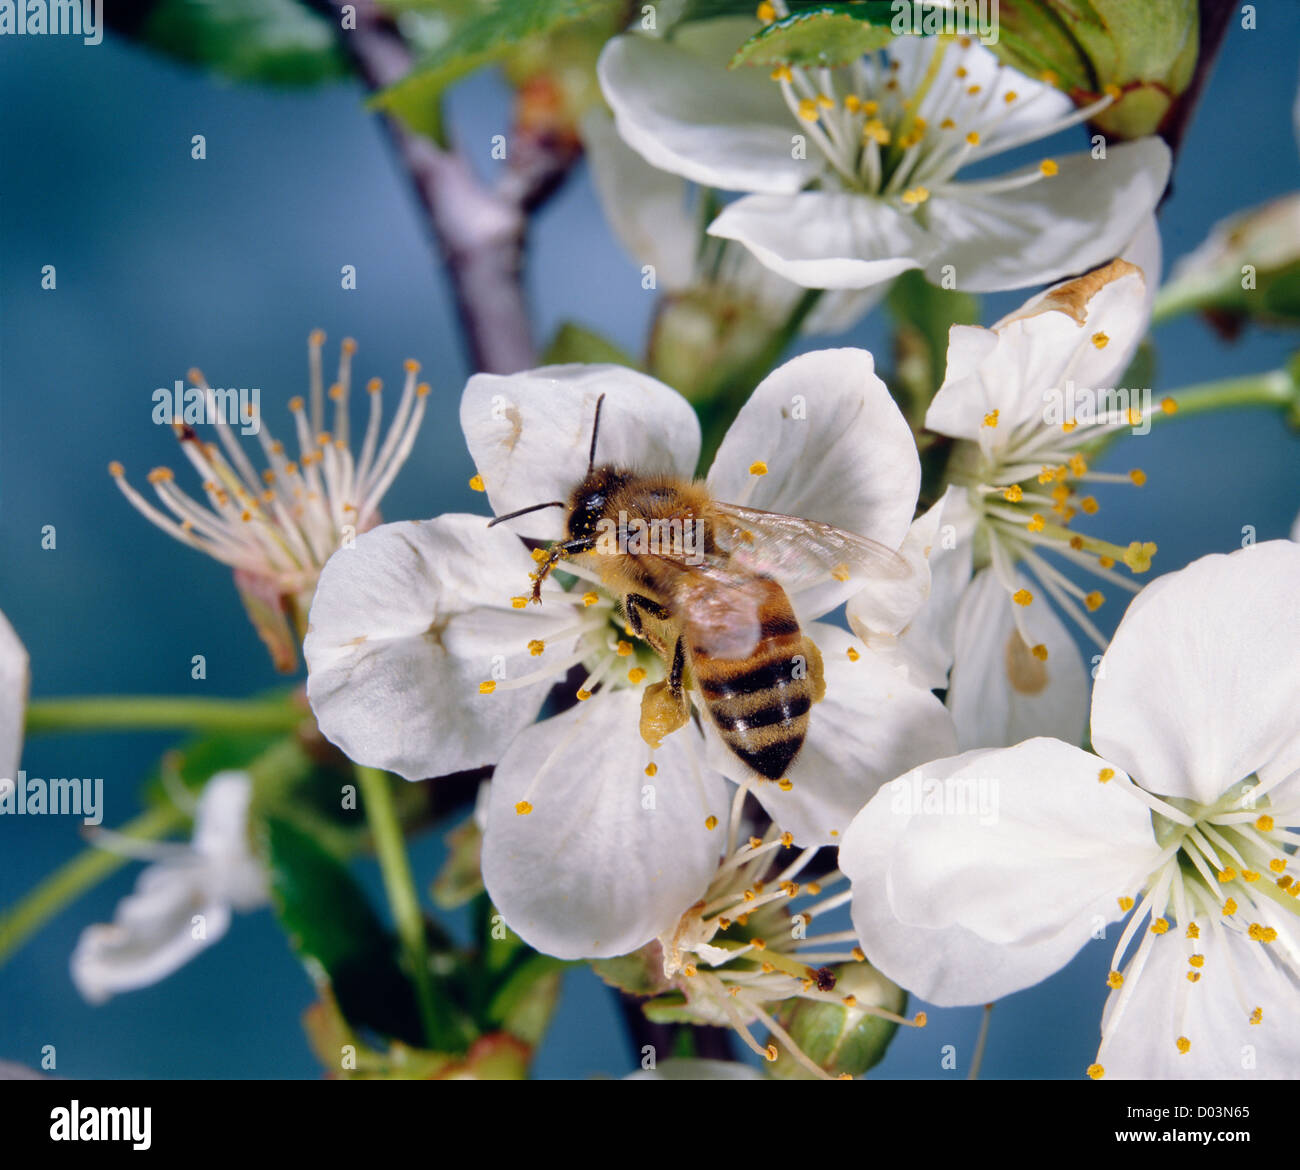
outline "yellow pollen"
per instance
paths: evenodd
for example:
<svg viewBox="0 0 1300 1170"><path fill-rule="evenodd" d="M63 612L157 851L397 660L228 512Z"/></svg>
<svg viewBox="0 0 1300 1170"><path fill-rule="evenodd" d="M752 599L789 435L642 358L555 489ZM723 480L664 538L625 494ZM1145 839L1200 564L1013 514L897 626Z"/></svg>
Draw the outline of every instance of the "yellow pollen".
<svg viewBox="0 0 1300 1170"><path fill-rule="evenodd" d="M1178 409L1178 403L1171 397L1164 397L1160 404L1162 412L1168 415L1172 415L1176 413Z"/></svg>
<svg viewBox="0 0 1300 1170"><path fill-rule="evenodd" d="M1248 930L1248 936L1253 940L1268 944L1275 941L1278 936L1278 932L1275 928L1262 925L1258 923L1252 923Z"/></svg>
<svg viewBox="0 0 1300 1170"><path fill-rule="evenodd" d="M1189 1039L1184 1036L1179 1036L1176 1041L1176 1046L1180 1054L1185 1054L1190 1050L1191 1044Z"/></svg>
<svg viewBox="0 0 1300 1170"><path fill-rule="evenodd" d="M1201 977L1201 972L1192 970L1186 973L1187 980L1191 983L1195 983L1199 981Z"/></svg>
<svg viewBox="0 0 1300 1170"><path fill-rule="evenodd" d="M309 335L309 344L315 346L322 345L326 339L326 335L322 329L313 329Z"/></svg>
<svg viewBox="0 0 1300 1170"><path fill-rule="evenodd" d="M777 12L773 4L768 0L764 0L757 6L756 15L759 20L765 24L773 23L777 18Z"/></svg>
<svg viewBox="0 0 1300 1170"><path fill-rule="evenodd" d="M1234 899L1230 897L1225 902L1222 908L1222 912L1224 916L1231 916L1235 914L1238 908L1237 904Z"/></svg>
<svg viewBox="0 0 1300 1170"><path fill-rule="evenodd" d="M1274 858L1269 861L1269 869L1275 873L1283 873L1287 863L1284 858Z"/></svg>
<svg viewBox="0 0 1300 1170"><path fill-rule="evenodd" d="M484 482L480 474L475 474L469 481L469 487L473 490L479 492L485 492L485 487Z"/></svg>
<svg viewBox="0 0 1300 1170"><path fill-rule="evenodd" d="M657 774L657 765L653 762L649 762L644 770L646 776L652 777Z"/></svg>
<svg viewBox="0 0 1300 1170"><path fill-rule="evenodd" d="M546 550L538 548L531 551L531 557L534 562L539 564L547 560L548 554Z"/></svg>
<svg viewBox="0 0 1300 1170"><path fill-rule="evenodd" d="M819 882L814 881L807 883L806 889L808 894L814 896L818 895L822 892L822 888Z"/></svg>
<svg viewBox="0 0 1300 1170"><path fill-rule="evenodd" d="M754 461L749 468L749 474L756 476L762 476L768 473L768 469L767 464L762 461Z"/></svg>
<svg viewBox="0 0 1300 1170"><path fill-rule="evenodd" d="M981 92L982 88L979 84L969 86L966 92L970 96L976 96Z"/></svg>
<svg viewBox="0 0 1300 1170"><path fill-rule="evenodd" d="M791 780L787 778L784 778L777 782L780 790L787 792L793 789L793 784Z"/></svg>
<svg viewBox="0 0 1300 1170"><path fill-rule="evenodd" d="M1243 880L1246 882L1253 882L1258 881L1261 875L1258 871L1250 870L1243 870L1241 875Z"/></svg>
<svg viewBox="0 0 1300 1170"><path fill-rule="evenodd" d="M842 997L842 1001L845 1006L854 1007L857 1003L856 997L851 994Z"/></svg>
<svg viewBox="0 0 1300 1170"><path fill-rule="evenodd" d="M630 656L633 652L633 647L629 642L621 640L616 644L616 652L618 656L623 657Z"/></svg>
<svg viewBox="0 0 1300 1170"><path fill-rule="evenodd" d="M1092 342L1097 349L1104 349L1108 344L1110 339L1105 332L1100 331L1092 335Z"/></svg>
<svg viewBox="0 0 1300 1170"><path fill-rule="evenodd" d="M1194 954L1189 957L1189 965L1198 969L1204 967L1204 955L1200 954Z"/></svg>
<svg viewBox="0 0 1300 1170"><path fill-rule="evenodd" d="M1062 423L1062 431L1067 434L1073 433L1077 426L1077 421L1070 420Z"/></svg>
<svg viewBox="0 0 1300 1170"><path fill-rule="evenodd" d="M851 571L846 563L840 563L831 570L831 576L836 580L842 582L848 581L851 575Z"/></svg>
<svg viewBox="0 0 1300 1170"><path fill-rule="evenodd" d="M1070 473L1076 477L1082 477L1088 472L1088 464L1082 455L1075 454L1070 457L1069 462Z"/></svg>
<svg viewBox="0 0 1300 1170"><path fill-rule="evenodd" d="M1118 989L1123 985L1124 981L1123 975L1119 971L1113 970L1109 972L1107 979L1107 985L1113 989Z"/></svg>
<svg viewBox="0 0 1300 1170"><path fill-rule="evenodd" d="M1089 1078L1095 1080L1099 1080L1103 1078L1105 1074L1105 1068L1100 1064L1095 1063L1087 1067L1086 1072Z"/></svg>
<svg viewBox="0 0 1300 1170"><path fill-rule="evenodd" d="M1127 420L1129 425L1136 426L1140 424L1142 419L1141 409L1131 406L1127 412Z"/></svg>
<svg viewBox="0 0 1300 1170"><path fill-rule="evenodd" d="M851 646L847 650L847 656L849 660L855 662L860 659L860 652L855 648Z"/></svg>
<svg viewBox="0 0 1300 1170"><path fill-rule="evenodd" d="M1041 514L1035 513L1031 517L1027 523L1027 527L1030 532L1037 532L1042 531L1045 526L1045 519Z"/></svg>
<svg viewBox="0 0 1300 1170"><path fill-rule="evenodd" d="M1039 165L1039 169L1044 176L1051 177L1057 175L1059 171L1059 166L1055 161L1049 158L1043 160Z"/></svg>
<svg viewBox="0 0 1300 1170"><path fill-rule="evenodd" d="M1121 99L1123 92L1117 84L1111 83L1104 87L1103 93L1112 98L1112 100L1117 101Z"/></svg>
<svg viewBox="0 0 1300 1170"><path fill-rule="evenodd" d="M412 359L406 359L404 363L404 369L409 373L417 373L421 367L419 361Z"/></svg>
<svg viewBox="0 0 1300 1170"><path fill-rule="evenodd" d="M980 145L980 135L977 131L972 131L967 134L965 139L968 144L973 147Z"/></svg>
<svg viewBox="0 0 1300 1170"><path fill-rule="evenodd" d="M124 467L119 461L111 461L108 466L108 470L110 475L116 478L124 475Z"/></svg>
<svg viewBox="0 0 1300 1170"><path fill-rule="evenodd" d="M1103 604L1105 599L1103 594L1098 591L1092 591L1085 596L1084 601L1087 608L1091 611L1095 611Z"/></svg>
<svg viewBox="0 0 1300 1170"><path fill-rule="evenodd" d="M1169 922L1161 916L1152 921L1150 929L1153 934L1161 935L1167 932L1169 928Z"/></svg>
<svg viewBox="0 0 1300 1170"><path fill-rule="evenodd" d="M798 112L800 117L807 121L817 121L820 116L818 103L814 99L804 98L798 104Z"/></svg>
<svg viewBox="0 0 1300 1170"><path fill-rule="evenodd" d="M627 674L628 681L634 684L640 684L645 678L647 673L645 669L640 667L634 667Z"/></svg>
<svg viewBox="0 0 1300 1170"><path fill-rule="evenodd" d="M1186 936L1189 939L1198 939L1200 935L1199 926L1193 922L1188 925Z"/></svg>
<svg viewBox="0 0 1300 1170"><path fill-rule="evenodd" d="M582 596L583 604L588 607L597 603L599 599L598 594L593 591L589 591Z"/></svg>
<svg viewBox="0 0 1300 1170"><path fill-rule="evenodd" d="M928 1020L927 1012L919 1011L914 1018L914 1026L919 1027L926 1027Z"/></svg>
<svg viewBox="0 0 1300 1170"><path fill-rule="evenodd" d="M174 473L170 468L164 467L159 467L151 470L148 474L147 479L150 484L156 484L164 482L171 482L174 478Z"/></svg>
<svg viewBox="0 0 1300 1170"><path fill-rule="evenodd" d="M1236 871L1229 866L1223 870L1218 872L1217 877L1219 882L1224 883L1233 881L1236 877Z"/></svg>
<svg viewBox="0 0 1300 1170"><path fill-rule="evenodd" d="M1049 656L1048 648L1043 644L1039 643L1031 647L1031 653L1038 661L1047 661Z"/></svg>
<svg viewBox="0 0 1300 1170"><path fill-rule="evenodd" d="M865 951L859 946L854 946L851 951L851 954L855 961L862 962L866 961Z"/></svg>
<svg viewBox="0 0 1300 1170"><path fill-rule="evenodd" d="M1276 880L1276 885L1281 889L1286 890L1292 886L1293 882L1293 878L1289 875L1284 875Z"/></svg>
<svg viewBox="0 0 1300 1170"><path fill-rule="evenodd" d="M751 850L755 850L761 847L763 843L762 837L751 836L748 840L748 846Z"/></svg>
<svg viewBox="0 0 1300 1170"><path fill-rule="evenodd" d="M792 82L793 78L792 71L788 65L780 65L773 69L770 75L771 79L775 81Z"/></svg>
<svg viewBox="0 0 1300 1170"><path fill-rule="evenodd" d="M789 848L793 846L793 836L789 831L783 832L780 838L781 843L784 848Z"/></svg>
<svg viewBox="0 0 1300 1170"><path fill-rule="evenodd" d="M1005 103L1010 104L1016 100L1018 96L1017 91L1011 90L1005 94L1003 99Z"/></svg>
<svg viewBox="0 0 1300 1170"><path fill-rule="evenodd" d="M888 146L891 140L891 133L880 119L871 119L863 125L863 140L874 140L879 146Z"/></svg>
<svg viewBox="0 0 1300 1170"><path fill-rule="evenodd" d="M1003 493L1005 499L1010 502L1019 502L1023 497L1023 490L1019 484L1015 484L1006 488Z"/></svg>
<svg viewBox="0 0 1300 1170"><path fill-rule="evenodd" d="M854 113L860 112L862 105L862 99L856 94L851 93L845 96L843 105L847 111Z"/></svg>
<svg viewBox="0 0 1300 1170"><path fill-rule="evenodd" d="M1152 542L1131 542L1123 556L1125 564L1135 573L1147 572L1150 568L1152 556L1157 552L1157 545Z"/></svg>
<svg viewBox="0 0 1300 1170"><path fill-rule="evenodd" d="M592 696L592 692L585 689L579 689L576 693L576 697L578 701L588 701Z"/></svg>
<svg viewBox="0 0 1300 1170"><path fill-rule="evenodd" d="M1146 483L1147 477L1144 471L1138 467L1129 471L1129 477L1136 486L1142 486Z"/></svg>
<svg viewBox="0 0 1300 1170"><path fill-rule="evenodd" d="M529 801L522 800L516 803L515 808L516 814L522 816L527 815L533 811L533 807Z"/></svg>
<svg viewBox="0 0 1300 1170"><path fill-rule="evenodd" d="M378 378L371 378L367 383L366 389L368 393L375 394L381 392L382 388L382 380Z"/></svg>
<svg viewBox="0 0 1300 1170"><path fill-rule="evenodd" d="M1098 774L1098 779L1100 783L1105 783L1113 779L1115 773L1114 769L1108 767L1100 770ZM1131 898L1129 900L1131 905Z"/></svg>
<svg viewBox="0 0 1300 1170"><path fill-rule="evenodd" d="M332 401L338 401L342 399L343 395L343 389L342 385L336 383L330 387L328 394Z"/></svg>
<svg viewBox="0 0 1300 1170"><path fill-rule="evenodd" d="M1274 818L1268 814L1262 814L1254 822L1255 828L1261 832L1270 832L1274 827Z"/></svg>
<svg viewBox="0 0 1300 1170"><path fill-rule="evenodd" d="M531 656L541 656L545 650L545 644L543 640L535 639L528 642L527 647Z"/></svg>
<svg viewBox="0 0 1300 1170"><path fill-rule="evenodd" d="M1249 1023L1252 1025L1257 1025L1261 1023L1263 1017L1262 1008L1257 1006L1252 1012L1249 1018Z"/></svg>
<svg viewBox="0 0 1300 1170"><path fill-rule="evenodd" d="M1098 563L1100 567L1107 569L1113 568L1116 563L1113 558L1106 556L1098 556ZM1082 547L1082 541L1080 541L1080 547Z"/></svg>
<svg viewBox="0 0 1300 1170"><path fill-rule="evenodd" d="M695 977L698 973L697 968L692 964L687 964L683 969L683 974L689 977Z"/></svg>
<svg viewBox="0 0 1300 1170"><path fill-rule="evenodd" d="M1044 69L1040 74L1040 80L1050 86L1056 86L1059 82L1059 76L1053 69Z"/></svg>
<svg viewBox="0 0 1300 1170"><path fill-rule="evenodd" d="M760 968L763 973L769 974L775 971L775 967L768 961L762 961Z"/></svg>
<svg viewBox="0 0 1300 1170"><path fill-rule="evenodd" d="M778 1057L778 1050L776 1044L769 1044L766 1049L766 1057L769 1062L775 1062Z"/></svg>
<svg viewBox="0 0 1300 1170"><path fill-rule="evenodd" d="M510 599L512 607L516 609L524 609L528 603L528 598L523 596L515 596Z"/></svg>
<svg viewBox="0 0 1300 1170"><path fill-rule="evenodd" d="M820 94L816 99L819 106L829 109L833 109L835 105L834 99L828 95Z"/></svg>
<svg viewBox="0 0 1300 1170"><path fill-rule="evenodd" d="M1033 601L1033 596L1031 592L1023 588L1016 591L1012 596L1013 602L1023 607L1027 607Z"/></svg>
<svg viewBox="0 0 1300 1170"><path fill-rule="evenodd" d="M295 396L289 400L288 406L291 412L296 412L302 410L304 405L304 399L300 396Z"/></svg>
<svg viewBox="0 0 1300 1170"><path fill-rule="evenodd" d="M490 680L479 683L479 694L486 695L492 694L495 690L497 685L495 681Z"/></svg>
<svg viewBox="0 0 1300 1170"><path fill-rule="evenodd" d="M967 69L963 66L958 66L955 72L955 77L960 80L964 80L969 75Z"/></svg>
<svg viewBox="0 0 1300 1170"><path fill-rule="evenodd" d="M873 117L879 112L879 106L878 102L869 99L862 102L861 107L861 112L867 117Z"/></svg>
<svg viewBox="0 0 1300 1170"><path fill-rule="evenodd" d="M901 195L901 200L905 205L912 206L918 205L928 200L930 192L923 186L918 186L907 190Z"/></svg>
<svg viewBox="0 0 1300 1170"><path fill-rule="evenodd" d="M998 425L999 411L996 409L985 414L983 420L983 426L993 428Z"/></svg>
<svg viewBox="0 0 1300 1170"><path fill-rule="evenodd" d="M1091 515L1095 514L1099 509L1099 505L1094 496L1088 496L1080 499L1080 507L1086 514Z"/></svg>
<svg viewBox="0 0 1300 1170"><path fill-rule="evenodd" d="M718 925L721 930L727 930L731 924L731 920L725 917L720 916L718 919Z"/></svg>
<svg viewBox="0 0 1300 1170"><path fill-rule="evenodd" d="M718 819L715 815L709 815L705 821L705 826L707 830L712 831L717 827Z"/></svg>

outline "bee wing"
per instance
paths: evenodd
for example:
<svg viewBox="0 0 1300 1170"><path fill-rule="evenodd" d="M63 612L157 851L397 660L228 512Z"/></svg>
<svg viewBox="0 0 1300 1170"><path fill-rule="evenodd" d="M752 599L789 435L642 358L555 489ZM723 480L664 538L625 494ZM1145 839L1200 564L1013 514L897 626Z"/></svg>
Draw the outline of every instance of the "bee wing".
<svg viewBox="0 0 1300 1170"><path fill-rule="evenodd" d="M905 578L911 571L901 555L876 541L817 521L714 501L714 538L735 564L776 579L788 588L803 589L832 580L847 581L856 578Z"/></svg>
<svg viewBox="0 0 1300 1170"><path fill-rule="evenodd" d="M761 610L772 584L724 557L704 553L689 560L672 555L650 554L652 558L678 569L669 599L672 616L681 622L686 640L693 652L703 653L713 658L731 660L749 658L762 639Z"/></svg>

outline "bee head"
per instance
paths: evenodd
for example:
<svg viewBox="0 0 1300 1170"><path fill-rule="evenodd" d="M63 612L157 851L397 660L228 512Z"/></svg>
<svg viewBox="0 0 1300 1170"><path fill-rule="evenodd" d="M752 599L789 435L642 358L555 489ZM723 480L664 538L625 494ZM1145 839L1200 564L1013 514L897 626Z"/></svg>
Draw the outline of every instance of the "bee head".
<svg viewBox="0 0 1300 1170"><path fill-rule="evenodd" d="M592 468L571 494L568 504L568 512L566 524L566 538L572 540L594 539L597 534L598 521L605 515L611 495L626 482L628 476L611 466Z"/></svg>

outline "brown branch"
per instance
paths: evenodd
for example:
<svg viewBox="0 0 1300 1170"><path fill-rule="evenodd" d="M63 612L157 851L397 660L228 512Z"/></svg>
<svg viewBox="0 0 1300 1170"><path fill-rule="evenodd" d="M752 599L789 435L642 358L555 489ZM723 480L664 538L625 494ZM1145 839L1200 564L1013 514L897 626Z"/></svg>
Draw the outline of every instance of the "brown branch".
<svg viewBox="0 0 1300 1170"><path fill-rule="evenodd" d="M387 132L417 192L452 282L471 363L476 369L493 373L513 373L537 364L530 317L521 281L529 213L559 184L577 155L573 150L552 149L548 142L526 134L516 145L505 177L495 189L482 184L459 151L442 149L429 139L408 130L395 118L384 116ZM339 30L340 41L370 92L392 85L410 72L414 59L397 26L370 0L355 2L356 29L341 28L341 3L331 0L327 6Z"/></svg>
<svg viewBox="0 0 1300 1170"><path fill-rule="evenodd" d="M1205 88L1227 32L1228 25L1237 9L1236 0L1200 0L1198 37L1199 45L1197 62L1193 76L1187 88L1179 97L1166 115L1159 131L1176 158L1193 115Z"/></svg>

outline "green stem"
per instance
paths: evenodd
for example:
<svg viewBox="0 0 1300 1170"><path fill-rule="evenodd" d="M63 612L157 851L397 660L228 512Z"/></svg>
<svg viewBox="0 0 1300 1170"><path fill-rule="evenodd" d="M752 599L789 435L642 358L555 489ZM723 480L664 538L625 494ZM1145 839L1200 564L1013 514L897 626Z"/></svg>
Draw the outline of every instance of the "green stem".
<svg viewBox="0 0 1300 1170"><path fill-rule="evenodd" d="M1249 407L1289 408L1294 412L1300 405L1300 389L1285 370L1274 370L1263 373L1191 385L1173 392L1169 395L1177 404L1177 415L1193 415L1216 410Z"/></svg>
<svg viewBox="0 0 1300 1170"><path fill-rule="evenodd" d="M286 698L243 700L165 696L86 696L32 701L27 708L26 730L29 735L43 732L66 731L173 729L255 732L289 731L305 719L305 713Z"/></svg>
<svg viewBox="0 0 1300 1170"><path fill-rule="evenodd" d="M1151 326L1161 325L1186 313L1213 307L1216 294L1221 295L1221 290L1214 285L1205 282L1184 280L1168 284L1162 287L1157 294L1152 307Z"/></svg>
<svg viewBox="0 0 1300 1170"><path fill-rule="evenodd" d="M0 966L4 963L31 935L90 888L125 864L128 859L101 849L89 848L52 873L0 917ZM149 810L126 824L119 830L122 834L144 840L157 839L180 827L186 819L184 814L170 804Z"/></svg>
<svg viewBox="0 0 1300 1170"><path fill-rule="evenodd" d="M411 973L429 1047L438 1051L446 1047L445 1040L453 1034L452 1026L433 990L427 952L424 921L407 855L400 822L392 796L389 777L382 771L358 765L356 771L367 817L374 839L388 900Z"/></svg>

